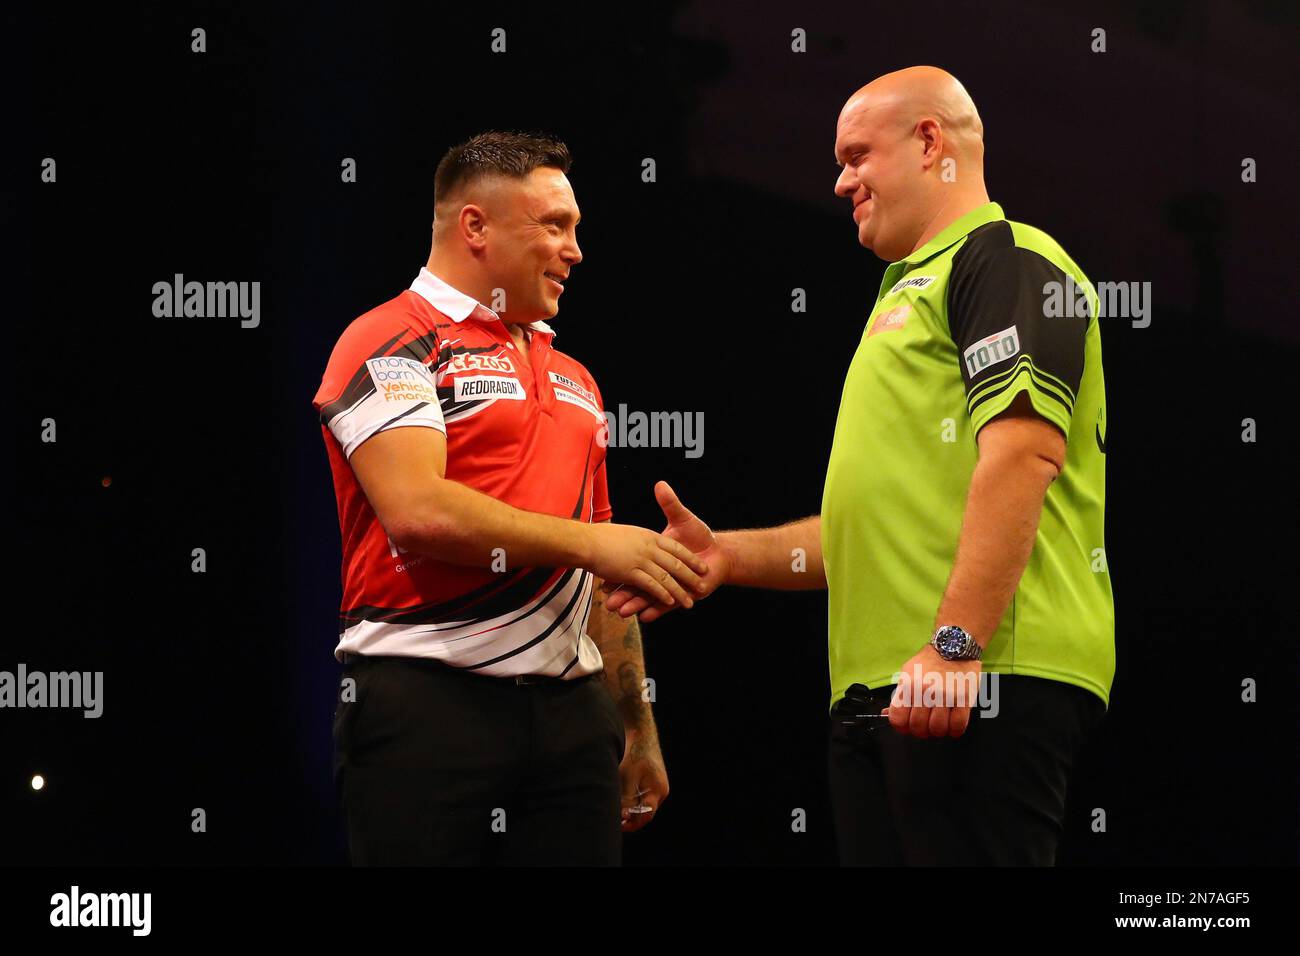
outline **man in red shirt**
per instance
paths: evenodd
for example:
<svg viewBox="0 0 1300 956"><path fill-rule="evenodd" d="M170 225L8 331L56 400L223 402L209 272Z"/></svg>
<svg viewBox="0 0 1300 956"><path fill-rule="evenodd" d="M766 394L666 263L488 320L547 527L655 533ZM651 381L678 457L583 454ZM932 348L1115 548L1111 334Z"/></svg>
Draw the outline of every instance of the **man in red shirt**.
<svg viewBox="0 0 1300 956"><path fill-rule="evenodd" d="M643 660L637 627L591 601L603 578L635 584L668 605L691 605L708 566L681 543L643 528L612 524L605 475L605 421L599 388L582 363L552 348L551 318L572 268L582 259L575 235L580 214L568 178L568 148L552 139L488 132L449 150L436 171L432 254L408 291L355 319L338 340L315 398L335 484L343 548L343 597L336 657L345 664L335 725L335 777L342 796L354 864L469 864L482 863L617 864L622 834L646 823L668 791L650 707L642 699Z"/></svg>

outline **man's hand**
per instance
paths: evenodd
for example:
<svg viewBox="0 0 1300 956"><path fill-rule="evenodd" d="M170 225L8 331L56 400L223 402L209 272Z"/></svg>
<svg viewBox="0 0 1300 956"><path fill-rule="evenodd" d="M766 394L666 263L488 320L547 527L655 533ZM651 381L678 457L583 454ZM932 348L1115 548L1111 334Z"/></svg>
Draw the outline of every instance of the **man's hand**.
<svg viewBox="0 0 1300 956"><path fill-rule="evenodd" d="M706 597L727 581L732 563L709 527L681 503L667 482L661 481L655 485L655 496L667 520L663 536L681 544L706 564L696 595ZM636 581L625 578L607 576L602 589L612 593L606 602L606 608L625 618L640 613L639 620L647 624L673 609L673 605L664 602L655 595L638 586ZM693 604L682 602L689 608Z"/></svg>
<svg viewBox="0 0 1300 956"><path fill-rule="evenodd" d="M969 724L971 707L977 703L979 682L982 665L979 660L945 660L932 645L928 644L902 667L896 689L886 713L894 730L920 738L935 737L960 737Z"/></svg>
<svg viewBox="0 0 1300 956"><path fill-rule="evenodd" d="M628 747L619 769L622 798L622 830L627 833L639 830L652 820L669 791L668 779L662 755L657 744L642 740L638 732L628 730ZM639 812L631 812L632 807L647 807L650 809Z"/></svg>
<svg viewBox="0 0 1300 956"><path fill-rule="evenodd" d="M644 528L628 525L597 523L589 526L593 544L590 570L600 578L627 582L642 593L652 596L656 604L671 607L679 603L689 608L695 602L690 592L706 595L704 575L709 571L709 564L676 539L666 534L659 535Z"/></svg>

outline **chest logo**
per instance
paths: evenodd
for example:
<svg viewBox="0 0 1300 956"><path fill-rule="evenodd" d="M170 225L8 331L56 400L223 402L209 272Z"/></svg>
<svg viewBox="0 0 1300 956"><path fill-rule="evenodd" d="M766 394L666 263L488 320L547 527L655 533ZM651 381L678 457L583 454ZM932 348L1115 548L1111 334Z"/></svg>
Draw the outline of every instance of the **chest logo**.
<svg viewBox="0 0 1300 956"><path fill-rule="evenodd" d="M889 291L888 295L892 295L909 288L923 289L934 282L936 278L935 276L912 276L899 281Z"/></svg>
<svg viewBox="0 0 1300 956"><path fill-rule="evenodd" d="M900 329L904 326L911 311L911 305L902 305L879 314L873 323L867 337L881 333Z"/></svg>
<svg viewBox="0 0 1300 956"><path fill-rule="evenodd" d="M590 391L575 381L570 378L550 370L548 374L551 381L556 384L564 387L580 396L593 406L597 404L595 395Z"/></svg>
<svg viewBox="0 0 1300 956"><path fill-rule="evenodd" d="M602 425L606 425L606 417L595 405L575 394L559 387L552 386L555 398L559 401L578 407L589 413Z"/></svg>
<svg viewBox="0 0 1300 956"><path fill-rule="evenodd" d="M507 355L488 356L482 354L462 353L453 356L446 367L446 372L454 374L469 371L476 371L498 372L510 375L515 374L515 366Z"/></svg>
<svg viewBox="0 0 1300 956"><path fill-rule="evenodd" d="M500 376L480 376L458 377L454 383L454 402L495 399L526 400L526 395L523 385L517 379Z"/></svg>

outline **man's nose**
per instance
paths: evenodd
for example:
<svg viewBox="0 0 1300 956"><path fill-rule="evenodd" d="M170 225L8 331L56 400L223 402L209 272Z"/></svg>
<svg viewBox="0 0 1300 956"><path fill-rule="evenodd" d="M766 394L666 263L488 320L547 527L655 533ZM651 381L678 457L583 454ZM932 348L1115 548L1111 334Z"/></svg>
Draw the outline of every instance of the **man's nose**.
<svg viewBox="0 0 1300 956"><path fill-rule="evenodd" d="M566 247L561 254L562 258L571 266L579 263L584 259L575 237Z"/></svg>
<svg viewBox="0 0 1300 956"><path fill-rule="evenodd" d="M850 198L854 193L858 187L856 176L852 171L850 167L846 165L842 170L835 184L834 193L838 196L845 198Z"/></svg>

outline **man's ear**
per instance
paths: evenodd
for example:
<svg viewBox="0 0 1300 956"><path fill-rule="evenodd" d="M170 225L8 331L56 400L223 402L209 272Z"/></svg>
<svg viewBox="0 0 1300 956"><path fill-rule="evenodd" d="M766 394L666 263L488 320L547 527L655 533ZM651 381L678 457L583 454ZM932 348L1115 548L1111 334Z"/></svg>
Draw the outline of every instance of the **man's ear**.
<svg viewBox="0 0 1300 956"><path fill-rule="evenodd" d="M482 251L486 242L487 217L483 209L474 203L463 205L459 213L457 223L460 234L469 247L475 251Z"/></svg>
<svg viewBox="0 0 1300 956"><path fill-rule="evenodd" d="M916 127L916 134L922 145L922 168L927 170L939 161L942 152L944 140L942 129L936 120L927 117L921 120Z"/></svg>

